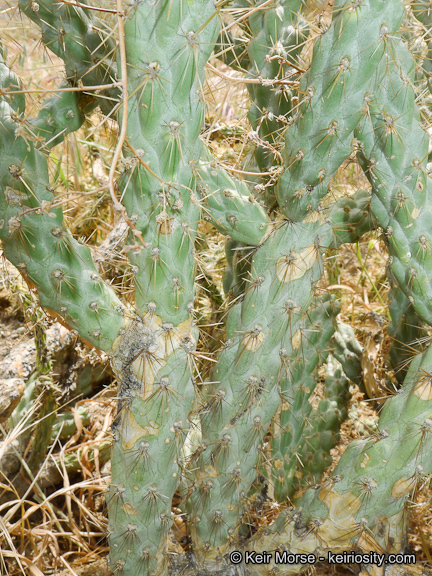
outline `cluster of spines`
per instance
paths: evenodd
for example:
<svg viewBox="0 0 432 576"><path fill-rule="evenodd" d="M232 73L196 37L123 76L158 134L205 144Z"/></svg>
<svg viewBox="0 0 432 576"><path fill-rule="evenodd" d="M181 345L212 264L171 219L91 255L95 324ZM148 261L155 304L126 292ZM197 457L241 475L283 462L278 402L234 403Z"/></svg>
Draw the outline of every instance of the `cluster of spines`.
<svg viewBox="0 0 432 576"><path fill-rule="evenodd" d="M280 410L275 419L275 429L271 447L272 463L274 470L270 482L274 487L274 496L280 501L294 498L297 490L307 485L318 484L323 473L331 462L330 450L339 440L339 429L347 414L346 409L349 388L348 379L344 371L346 369L354 383L360 384L361 369L360 358L362 349L350 326L336 320L341 305L326 293L321 299L316 299L307 314L301 344L289 372L281 382L281 403ZM320 402L314 410L311 403L319 379L318 368L325 364L325 385L319 396Z"/></svg>

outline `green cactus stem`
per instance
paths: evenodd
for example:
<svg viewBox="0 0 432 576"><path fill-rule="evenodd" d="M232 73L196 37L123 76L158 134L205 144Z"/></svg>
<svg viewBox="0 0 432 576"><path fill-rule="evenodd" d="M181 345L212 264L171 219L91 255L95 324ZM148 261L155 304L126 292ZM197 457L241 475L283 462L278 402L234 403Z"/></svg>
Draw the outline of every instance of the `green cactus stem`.
<svg viewBox="0 0 432 576"><path fill-rule="evenodd" d="M317 208L321 199L327 194L328 181L345 160L356 153L357 146L352 134L364 116L364 96L378 85L386 75L386 53L393 50L393 39L391 32L398 30L403 21L404 11L401 2L376 1L350 2L339 0L333 6L333 20L329 30L324 26L321 35L315 41L311 66L300 82L300 93L304 95L294 122L286 132L285 145L285 170L277 190L277 197L280 207L288 217L298 220Z"/></svg>
<svg viewBox="0 0 432 576"><path fill-rule="evenodd" d="M323 223L285 223L261 245L252 258L249 286L240 306L234 306L227 320L227 340L211 379L214 383L207 394L208 400L202 411L202 448L195 455L192 467L197 469L190 499L192 512L191 527L198 555L209 560L217 558L235 538L235 531L243 510L242 494L246 495L262 463L260 450L270 422L280 403L278 387L287 370L288 363L301 347L303 337L301 322L311 303L313 293L311 289L321 276L323 271L321 258L332 237L331 229Z"/></svg>
<svg viewBox="0 0 432 576"><path fill-rule="evenodd" d="M263 242L270 232L272 228L269 218L261 204L249 192L248 187L245 183L231 179L226 171L221 169L215 169L203 163L195 171L195 175L198 181L198 190L201 195L201 208L204 214L204 219L208 219L221 233L228 235L233 241L242 242L250 246L256 246Z"/></svg>
<svg viewBox="0 0 432 576"><path fill-rule="evenodd" d="M308 452L307 439L304 432L311 417L312 407L309 401L314 392L318 379L317 368L324 363L331 349L331 340L334 334L336 317L340 310L340 306L334 299L325 294L321 299L317 299L310 308L305 319L305 325L300 329L303 336L297 355L280 384L280 392L283 400L280 411L276 418L274 436L272 442L272 462L274 469L273 481L275 498L279 501L283 501L293 496L297 486L294 480L304 473L303 455Z"/></svg>
<svg viewBox="0 0 432 576"><path fill-rule="evenodd" d="M392 41L397 58L388 58L386 75L373 93L366 95L364 105L364 117L356 131L356 135L361 144L362 150L360 160L372 185L371 209L374 217L383 230L389 253L388 267L393 277L419 317L430 325L432 321L432 291L430 282L432 261L430 228L432 183L427 175L426 166L428 151L428 137L421 125L419 110L415 102L415 95L412 85L414 73L414 61L412 55L397 34L392 35Z"/></svg>
<svg viewBox="0 0 432 576"><path fill-rule="evenodd" d="M127 59L128 99L127 118L122 111L122 122L127 121L127 138L124 150L126 169L120 180L120 194L130 220L143 240L141 245L131 230L127 243L128 255L134 271L136 317L129 322L112 360L112 367L120 383L118 416L114 425L114 446L112 456L112 482L107 499L109 520L110 560L112 569L125 575L166 573L168 558L168 534L171 524L171 502L184 469L183 446L191 426L188 419L195 400L193 371L198 332L194 325L193 313L195 290L195 241L200 214L197 169L203 161L204 148L199 138L205 110L202 92L204 66L216 42L219 25L213 1L198 0L188 3L156 3L146 0L132 7L125 22L125 46ZM258 225L268 226L268 220L262 208L250 204L258 221L256 236L258 242L265 232ZM237 202L222 193L221 212L225 215ZM248 232L238 205L247 204L239 197L236 218L240 228ZM224 189L233 188L228 176L222 184Z"/></svg>
<svg viewBox="0 0 432 576"><path fill-rule="evenodd" d="M64 61L66 68L66 78L69 86L78 86L79 82L84 86L101 86L115 82L116 72L116 49L114 40L110 37L106 26L95 18L93 11L63 3L59 5L53 0L19 0L19 6L23 13L41 28L43 42L50 50ZM98 104L106 115L110 115L114 106L119 102L119 89L115 86L102 91L97 97L94 92L88 93L79 93L78 107L82 111L89 114ZM106 35L101 34L104 28L107 30Z"/></svg>
<svg viewBox="0 0 432 576"><path fill-rule="evenodd" d="M355 243L365 234L374 230L375 224L370 210L371 192L361 189L349 196L344 196L340 198L330 206L330 217L334 233L334 248L339 248L340 245L346 243Z"/></svg>
<svg viewBox="0 0 432 576"><path fill-rule="evenodd" d="M293 107L291 85L297 81L301 68L300 55L309 33L309 27L302 15L303 0L279 2L264 9L252 12L248 19L251 37L247 45L249 58L248 77L263 79L261 84L247 84L252 103L248 116L253 129L256 130L259 143L255 152L255 158L260 171L267 172L276 161L282 141L281 135L288 123Z"/></svg>
<svg viewBox="0 0 432 576"><path fill-rule="evenodd" d="M5 255L20 271L29 284L36 287L40 303L70 327L78 330L81 336L99 349L110 350L124 323L122 306L114 292L101 281L91 258L90 249L76 241L65 226L61 209L54 206L55 198L49 181L47 161L44 155L20 135L19 126L12 118L13 111L4 100L0 105L0 209L2 216L0 234ZM10 137L15 137L11 144Z"/></svg>
<svg viewBox="0 0 432 576"><path fill-rule="evenodd" d="M347 407L350 395L348 378L343 371L342 366L333 356L329 354L325 366L325 381L323 396L315 410L312 411L307 419L308 424L303 431L302 439L303 445L296 450L300 463L299 469L291 488L292 491L309 486L318 485L324 472L332 463L331 449L337 445L340 439L340 426L346 420L348 413Z"/></svg>
<svg viewBox="0 0 432 576"><path fill-rule="evenodd" d="M402 384L408 369L410 360L415 353L419 340L425 333L421 322L414 309L413 305L395 282L390 271L388 271L388 277L390 281L389 300L389 310L391 317L391 321L387 329L392 342L389 352L389 357L390 365L393 369L398 382Z"/></svg>
<svg viewBox="0 0 432 576"><path fill-rule="evenodd" d="M361 388L362 386L362 377L361 358L363 351L363 347L357 339L355 335L354 331L350 325L337 320L336 326L336 330L333 336L331 353L341 365L344 373L350 380Z"/></svg>

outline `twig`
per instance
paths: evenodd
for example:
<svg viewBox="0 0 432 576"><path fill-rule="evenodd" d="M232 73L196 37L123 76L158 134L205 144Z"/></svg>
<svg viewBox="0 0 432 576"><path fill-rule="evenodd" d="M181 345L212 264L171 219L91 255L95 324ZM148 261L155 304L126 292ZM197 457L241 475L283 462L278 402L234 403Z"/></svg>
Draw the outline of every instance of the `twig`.
<svg viewBox="0 0 432 576"><path fill-rule="evenodd" d="M266 6L274 1L275 0L268 0L258 6L257 6L252 10L249 11L239 18L227 26L223 28L222 27L221 33L224 33L231 29L234 26L240 22L248 18L253 14Z"/></svg>
<svg viewBox="0 0 432 576"><path fill-rule="evenodd" d="M120 82L113 82L115 83L101 85L89 86L74 87L66 88L49 88L26 90L0 90L0 96L11 95L23 94L38 93L42 93L73 92L84 92L91 91L104 90L109 88L121 86L123 84Z"/></svg>
<svg viewBox="0 0 432 576"><path fill-rule="evenodd" d="M121 128L117 144L111 164L108 179L108 184L111 197L116 209L121 211L125 211L123 206L118 201L114 187L114 179L115 173L127 132L128 97L127 78L127 65L125 44L124 37L123 14L122 9L122 0L117 0L117 11L119 35L119 43L121 67L121 75L122 95L123 115Z"/></svg>
<svg viewBox="0 0 432 576"><path fill-rule="evenodd" d="M78 7L85 9L91 10L108 13L117 13L117 10L113 9L102 8L90 6L77 1L62 0L58 0L62 3Z"/></svg>

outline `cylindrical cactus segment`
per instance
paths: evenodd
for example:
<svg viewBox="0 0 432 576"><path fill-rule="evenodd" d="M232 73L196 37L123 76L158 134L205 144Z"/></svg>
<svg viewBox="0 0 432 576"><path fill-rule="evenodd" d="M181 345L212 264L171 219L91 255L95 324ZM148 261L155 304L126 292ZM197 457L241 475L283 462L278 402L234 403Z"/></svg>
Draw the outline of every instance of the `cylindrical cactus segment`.
<svg viewBox="0 0 432 576"><path fill-rule="evenodd" d="M105 38L102 33L104 26L95 17L93 11L63 3L59 5L53 0L19 0L19 6L24 14L40 27L44 44L55 54L64 60L66 71L66 80L72 86L77 86L79 82L84 86L101 86L115 82L116 70L115 58L116 54L116 48L114 40L107 31ZM104 114L110 114L113 108L118 103L119 91L117 87L112 87L101 91L97 97L89 94L79 94L79 107L83 112L88 113L95 107L95 103L99 104Z"/></svg>
<svg viewBox="0 0 432 576"><path fill-rule="evenodd" d="M62 142L68 134L77 130L81 127L85 120L85 116L81 108L81 98L78 92L59 92L53 96L46 99L35 118L30 118L25 125L25 129L27 133L26 137L34 140L35 146L40 149L50 149ZM67 88L67 85L61 84L60 88Z"/></svg>
<svg viewBox="0 0 432 576"><path fill-rule="evenodd" d="M323 29L321 34L315 41L311 65L307 73L303 75L300 84L300 93L304 95L294 122L286 132L285 149L285 172L282 176L277 191L278 204L287 216L297 220L318 207L320 201L327 192L328 181L347 158L356 153L357 146L352 133L365 115L364 96L373 91L386 75L387 52L392 52L393 41L391 33L399 29L404 17L402 2L384 0L357 2L337 0L333 8L333 20L329 29Z"/></svg>
<svg viewBox="0 0 432 576"><path fill-rule="evenodd" d="M290 488L292 493L297 489L320 484L322 475L332 463L331 449L335 447L340 439L340 427L348 416L347 406L350 395L348 379L343 370L341 364L330 354L325 365L325 382L321 398L316 408L312 411L307 419L308 423L303 432L302 439L302 446L297 449L297 456L301 464Z"/></svg>
<svg viewBox="0 0 432 576"><path fill-rule="evenodd" d="M390 282L389 299L389 309L391 321L387 328L388 334L392 340L392 344L389 351L389 360L398 381L402 383L408 369L411 358L415 354L419 339L425 334L422 322L416 313L412 304L395 281L390 271L388 271L388 277Z"/></svg>
<svg viewBox="0 0 432 576"><path fill-rule="evenodd" d="M195 175L198 183L197 189L201 197L201 207L205 221L209 220L221 233L229 235L233 241L242 242L251 246L258 245L263 242L270 232L272 228L269 218L264 209L249 193L248 187L245 183L233 180L225 170L202 163L195 170Z"/></svg>
<svg viewBox="0 0 432 576"><path fill-rule="evenodd" d="M290 85L297 78L300 67L299 57L309 33L309 26L301 14L303 0L285 0L252 12L248 20L251 37L247 46L249 58L248 76L252 78L263 78L262 84L247 84L248 90L252 101L248 116L253 129L257 131L259 143L255 152L255 159L260 170L266 172L272 167L279 153L279 165L281 161L279 150L282 142L282 133L288 124L289 116L293 106Z"/></svg>
<svg viewBox="0 0 432 576"><path fill-rule="evenodd" d="M199 135L204 119L205 105L203 97L204 66L212 51L219 28L217 11L212 0L173 3L144 0L131 9L125 22L125 43L127 63L128 94L127 113L122 108L121 121L127 123L127 136L123 151L125 169L120 182L120 196L134 229L129 234L127 249L134 277L137 318L129 322L111 362L120 384L119 411L115 424L115 442L112 461L112 485L108 499L110 530L110 560L112 568L125 576L165 573L168 557L168 532L171 525L171 502L184 468L182 448L190 427L188 417L194 403L195 394L192 375L197 338L193 315L195 288L195 241L200 215L200 199L197 190L196 168L202 160L204 151ZM256 215L267 223L265 213L256 209Z"/></svg>
<svg viewBox="0 0 432 576"><path fill-rule="evenodd" d="M373 230L375 225L370 209L371 193L370 191L360 189L351 196L344 196L335 201L330 208L330 217L332 224L334 235L334 248L338 248L342 243L353 243L359 240L361 236Z"/></svg>
<svg viewBox="0 0 432 576"><path fill-rule="evenodd" d="M145 0L130 11L130 16L125 23L125 44L128 67L128 142L134 150L142 149L152 171L168 184L172 182L181 188L180 192L186 191L187 179L179 180L183 170L187 173L191 160L198 161L201 156L202 144L198 138L204 120L205 104L202 93L204 80L204 66L212 52L219 28L218 16L214 4L206 0L196 0L188 4L179 3L161 4ZM156 179L152 185L160 187L161 182Z"/></svg>
<svg viewBox="0 0 432 576"><path fill-rule="evenodd" d="M337 320L336 329L331 342L331 353L341 365L343 371L351 381L361 387L362 370L361 365L361 358L363 350L362 346L356 337L353 329L350 325Z"/></svg>
<svg viewBox="0 0 432 576"><path fill-rule="evenodd" d="M157 314L177 324L188 318L193 307L194 291L194 241L201 211L222 231L237 239L253 244L260 243L268 232L269 220L259 203L247 202L247 186L231 179L225 171L209 169L211 161L199 138L204 118L205 105L202 94L204 65L212 51L219 27L213 3L203 0L192 3L190 7L143 2L133 11L125 26L125 40L128 64L128 146L125 150L129 171L123 177L121 185L122 197L129 216L147 244L133 249L137 241L134 235L130 235L130 260L134 267L136 304L140 315L157 306ZM162 38L170 38L169 43L163 42Z"/></svg>
<svg viewBox="0 0 432 576"><path fill-rule="evenodd" d="M386 76L365 101L366 115L355 133L362 146L360 159L372 186L371 211L384 233L384 237L390 254L388 265L390 272L420 318L429 324L432 324L432 288L430 280L432 272L432 238L430 231L432 196L432 183L427 174L428 136L420 125L420 116L412 86L414 71L414 59L404 43L396 33L391 35L395 55L388 57Z"/></svg>
<svg viewBox="0 0 432 576"><path fill-rule="evenodd" d="M301 330L301 322L310 305L313 295L312 288L322 275L322 255L331 240L331 230L326 224L315 223L283 224L257 251L252 260L248 287L240 307L234 306L227 320L227 343L210 378L215 382L207 396L208 400L202 411L202 429L204 452L199 449L192 467L197 467L195 484L190 497L193 529L198 553L213 561L235 539L235 530L241 518L244 494L247 494L260 466L260 451L270 423L280 403L278 387L288 368L288 363L301 347L304 336Z"/></svg>
<svg viewBox="0 0 432 576"><path fill-rule="evenodd" d="M351 551L353 547L362 552L395 553L405 549L406 503L425 476L432 474L432 462L430 458L432 447L432 347L422 355L421 364L417 358L413 361L401 391L386 402L380 416L377 433L368 438L352 442L345 451L331 477L318 489L309 489L296 503L297 509L279 518L266 534L259 532L248 546L249 550L298 553L318 553L324 557L330 552ZM278 570L281 575L295 574L306 567L299 564L278 564ZM254 567L258 575L269 576L274 566L273 561L269 564Z"/></svg>
<svg viewBox="0 0 432 576"><path fill-rule="evenodd" d="M124 310L114 291L103 282L94 266L89 248L78 243L66 227L61 209L55 206L55 198L49 181L47 161L44 155L20 135L19 126L12 118L14 112L4 100L0 105L0 204L1 220L0 235L6 257L18 268L29 284L36 286L41 306L50 310L97 348L110 351L124 324Z"/></svg>
<svg viewBox="0 0 432 576"><path fill-rule="evenodd" d="M275 419L275 428L271 446L272 462L274 473L272 477L276 500L283 501L293 496L295 489L293 482L297 474L302 474L303 463L299 453L307 451L306 441L303 429L307 428L312 406L309 401L314 392L318 380L317 367L325 361L331 349L331 339L334 334L336 317L340 310L340 304L332 297L325 295L321 298L315 300L304 319L304 325L299 329L302 336L297 356L292 361L287 368L286 373L280 383L280 391L282 399L280 410Z"/></svg>
<svg viewBox="0 0 432 576"><path fill-rule="evenodd" d="M182 448L190 427L188 417L194 397L194 389L189 366L189 350L185 342L193 343L190 327L184 327L184 333L171 340L160 327L151 344L152 321L149 317L145 323L134 322L129 326L124 343L133 338L138 347L143 347L141 355L134 354L129 347L120 347L114 359L114 369L123 375L120 411L114 426L114 446L112 456L112 483L107 494L107 504L109 515L110 562L114 571L121 567L126 575L163 573L168 561L168 532L171 525L171 501L180 479L183 464ZM170 350L170 355L164 355L163 341Z"/></svg>
<svg viewBox="0 0 432 576"><path fill-rule="evenodd" d="M89 113L97 104L96 100L80 92L67 92L72 85L64 81L60 86L61 91L45 100L35 118L28 118L22 123L23 136L25 131L26 138L33 140L36 147L45 147L50 148L62 142L66 135L80 128L85 119L84 112ZM22 89L19 79L5 64L3 58L3 50L0 43L0 82L3 92L1 98L6 100L18 116L25 112L25 94L20 94L13 95L14 89ZM87 69L91 68L90 62Z"/></svg>

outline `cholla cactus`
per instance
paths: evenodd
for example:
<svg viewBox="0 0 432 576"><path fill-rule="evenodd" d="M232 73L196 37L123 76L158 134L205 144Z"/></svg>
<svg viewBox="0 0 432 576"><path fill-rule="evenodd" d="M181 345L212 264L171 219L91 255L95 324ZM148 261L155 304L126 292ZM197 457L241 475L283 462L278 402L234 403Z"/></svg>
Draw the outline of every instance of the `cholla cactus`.
<svg viewBox="0 0 432 576"><path fill-rule="evenodd" d="M65 62L66 78L58 94L46 100L35 118L27 118L21 82L2 58L0 64L0 236L5 254L37 294L41 305L108 357L119 384L117 416L113 424L112 479L107 498L111 568L118 575L162 575L168 572L172 496L180 488L194 557L202 571L223 568L232 550L309 552L324 557L331 551L400 552L405 546L406 501L422 477L431 473L432 365L429 350L412 362L400 392L385 404L376 435L348 446L333 475L320 485L347 410L350 380L358 384L361 348L350 331L338 322L339 301L320 292L324 285L325 254L380 226L390 254L388 269L394 293L391 311L395 327L408 307L424 324L432 324L430 209L431 184L426 169L428 138L422 127L414 89L414 59L401 38L405 12L402 0L337 0L310 23L311 7L305 1L239 2L232 8L245 38L237 37L231 50L227 27L221 31L221 3L205 0L142 0L117 13L119 45L102 35L91 9L45 0L19 0L21 10L41 29L43 43ZM114 208L123 215L129 229L125 249L133 275L134 305L115 292L94 264L91 249L72 236L49 178L48 151L81 126L96 107L119 122L120 130L108 184ZM257 147L249 168L259 184L251 188L222 168L200 137L205 121L204 69L215 47L223 47L225 61L244 72L252 102L249 117ZM228 268L223 287L234 296L226 319L225 340L206 382L197 381L196 359L199 336L195 312L196 277L195 248L200 220L209 221L227 237ZM263 475L278 501L293 500L295 508L246 542L249 497L257 477ZM362 167L372 189L335 198L332 177L348 161ZM255 574L292 574L305 566L261 564ZM322 366L325 372L324 396L314 409L310 401ZM247 246L249 253L244 260L236 255ZM86 95L97 86L98 96ZM303 491L308 483L320 487Z"/></svg>

